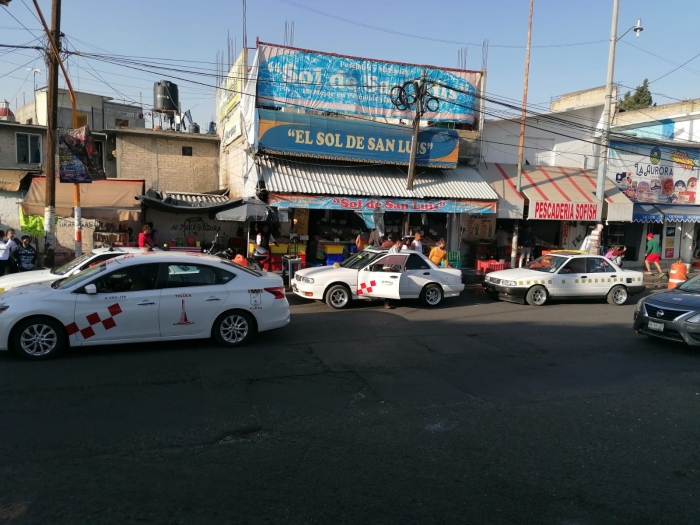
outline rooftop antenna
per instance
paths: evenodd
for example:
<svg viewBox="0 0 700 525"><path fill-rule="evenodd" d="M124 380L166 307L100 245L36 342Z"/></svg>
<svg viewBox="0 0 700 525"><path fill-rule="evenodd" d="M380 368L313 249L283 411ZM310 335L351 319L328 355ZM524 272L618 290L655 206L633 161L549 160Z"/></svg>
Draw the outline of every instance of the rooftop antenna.
<svg viewBox="0 0 700 525"><path fill-rule="evenodd" d="M247 4L246 0L242 0L242 15L243 33L242 38L243 36L243 48L247 48L247 17L246 13L247 9Z"/></svg>
<svg viewBox="0 0 700 525"><path fill-rule="evenodd" d="M463 47L458 50L458 63L457 65L458 69L467 69L467 59L468 49L467 47Z"/></svg>
<svg viewBox="0 0 700 525"><path fill-rule="evenodd" d="M292 47L294 44L294 22L285 21L284 45Z"/></svg>

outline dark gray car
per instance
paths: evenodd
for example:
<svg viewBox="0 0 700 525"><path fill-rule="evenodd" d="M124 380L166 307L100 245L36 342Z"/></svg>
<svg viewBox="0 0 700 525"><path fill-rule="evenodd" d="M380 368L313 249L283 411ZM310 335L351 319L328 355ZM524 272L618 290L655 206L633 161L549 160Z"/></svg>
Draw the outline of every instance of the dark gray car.
<svg viewBox="0 0 700 525"><path fill-rule="evenodd" d="M634 330L638 333L657 338L681 342L694 346L700 346L700 276L696 276L670 291L656 294L642 299L638 302L634 316Z"/></svg>

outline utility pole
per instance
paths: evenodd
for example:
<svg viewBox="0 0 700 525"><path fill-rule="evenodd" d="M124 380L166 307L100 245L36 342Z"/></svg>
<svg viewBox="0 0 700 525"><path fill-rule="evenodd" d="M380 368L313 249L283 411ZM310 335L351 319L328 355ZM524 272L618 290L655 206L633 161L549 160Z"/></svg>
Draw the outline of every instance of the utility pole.
<svg viewBox="0 0 700 525"><path fill-rule="evenodd" d="M522 109L520 123L519 145L518 150L517 173L517 183L516 188L518 193L521 194L522 182L522 175L524 151L525 129L527 100L529 77L530 54L531 44L532 28L534 5L534 0L530 0L530 5L528 31L526 51L525 70ZM518 238L519 222L516 220L515 224L511 249L511 267L515 269L517 258Z"/></svg>
<svg viewBox="0 0 700 525"><path fill-rule="evenodd" d="M603 129L601 137L601 148L598 171L598 175L596 197L603 203L605 194L605 179L607 175L607 169L609 149L609 138L610 128L614 67L617 38L618 17L619 11L619 0L613 0L613 6L612 23L609 50L604 108L602 119Z"/></svg>
<svg viewBox="0 0 700 525"><path fill-rule="evenodd" d="M416 98L415 106L416 111L413 123L413 132L409 163L407 185L407 190L413 190L413 185L415 174L415 167L418 144L420 122L423 111L423 101L425 81L425 70L421 70L421 79L417 81L413 81L414 90Z"/></svg>
<svg viewBox="0 0 700 525"><path fill-rule="evenodd" d="M44 225L45 237L45 253L44 266L53 267L55 263L55 206L58 141L57 127L58 119L58 81L59 57L51 50L47 57L48 80L47 119L47 137L45 170L46 180ZM52 44L50 48L60 48L60 42L61 0L52 0L51 30L49 37Z"/></svg>

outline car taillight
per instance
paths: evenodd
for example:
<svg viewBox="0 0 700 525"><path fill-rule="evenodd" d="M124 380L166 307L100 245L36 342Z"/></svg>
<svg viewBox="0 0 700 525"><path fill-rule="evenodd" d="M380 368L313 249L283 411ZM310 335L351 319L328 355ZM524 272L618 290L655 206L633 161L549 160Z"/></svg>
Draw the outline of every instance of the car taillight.
<svg viewBox="0 0 700 525"><path fill-rule="evenodd" d="M276 299L284 299L285 297L285 290L284 286L280 286L282 287L274 287L264 288L265 291L271 293L275 298Z"/></svg>

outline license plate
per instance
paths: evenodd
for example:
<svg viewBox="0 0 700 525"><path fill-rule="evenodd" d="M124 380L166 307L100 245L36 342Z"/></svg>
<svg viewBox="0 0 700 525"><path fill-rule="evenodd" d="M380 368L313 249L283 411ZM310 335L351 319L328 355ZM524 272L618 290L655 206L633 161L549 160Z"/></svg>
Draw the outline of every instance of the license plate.
<svg viewBox="0 0 700 525"><path fill-rule="evenodd" d="M648 324L649 329L652 330L656 331L663 332L664 330L665 325L663 323L659 323L651 321Z"/></svg>

